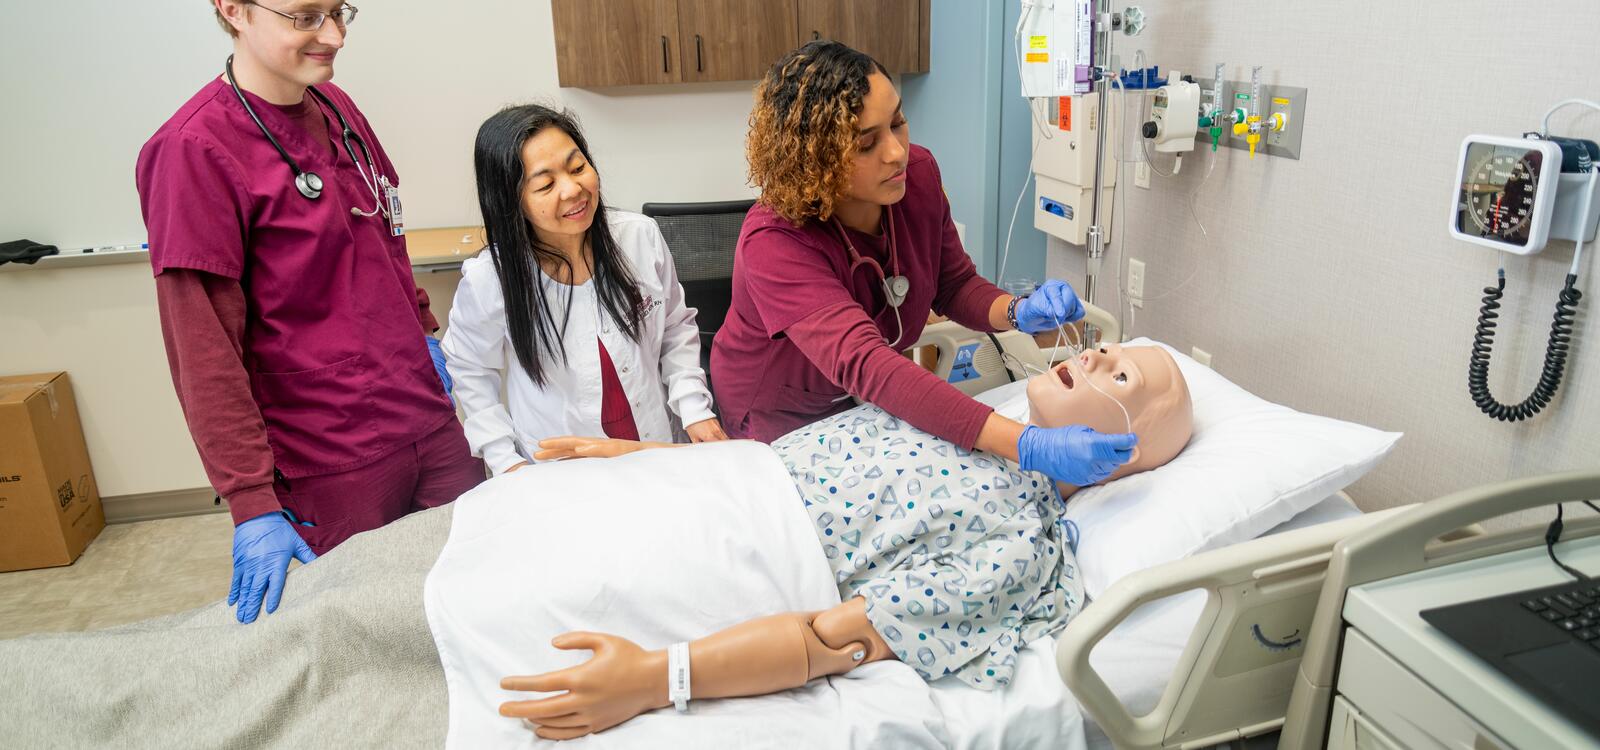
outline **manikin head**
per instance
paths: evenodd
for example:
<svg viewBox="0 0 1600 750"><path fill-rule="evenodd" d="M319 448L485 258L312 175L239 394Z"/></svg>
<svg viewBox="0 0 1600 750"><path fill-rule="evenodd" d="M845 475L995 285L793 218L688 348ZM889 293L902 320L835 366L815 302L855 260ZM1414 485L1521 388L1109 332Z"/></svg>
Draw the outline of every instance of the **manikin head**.
<svg viewBox="0 0 1600 750"><path fill-rule="evenodd" d="M1192 403L1183 374L1169 353L1158 346L1125 347L1109 343L1068 360L1029 380L1027 388L1031 423L1043 427L1083 425L1102 433L1123 433L1131 430L1139 439L1131 459L1105 481L1160 467L1173 459L1185 447L1193 431Z"/></svg>

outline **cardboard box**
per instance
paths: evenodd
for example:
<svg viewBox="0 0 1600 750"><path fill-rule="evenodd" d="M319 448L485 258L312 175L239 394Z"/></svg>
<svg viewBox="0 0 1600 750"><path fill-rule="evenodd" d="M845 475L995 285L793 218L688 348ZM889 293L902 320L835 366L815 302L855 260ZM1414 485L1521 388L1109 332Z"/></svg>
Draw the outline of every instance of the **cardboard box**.
<svg viewBox="0 0 1600 750"><path fill-rule="evenodd" d="M0 572L72 564L106 525L68 375L63 372L0 377Z"/></svg>

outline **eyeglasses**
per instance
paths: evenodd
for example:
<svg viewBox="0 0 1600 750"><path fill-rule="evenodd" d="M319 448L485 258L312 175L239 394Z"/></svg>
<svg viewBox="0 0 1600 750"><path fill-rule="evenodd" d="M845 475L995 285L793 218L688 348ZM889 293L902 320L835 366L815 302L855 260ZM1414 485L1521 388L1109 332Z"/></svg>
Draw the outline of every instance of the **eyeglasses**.
<svg viewBox="0 0 1600 750"><path fill-rule="evenodd" d="M358 7L348 4L343 4L332 13L318 12L285 13L261 4L252 0L243 0L244 4L254 5L275 14L291 20L296 31L315 32L321 28L325 20L331 17L338 26L342 29L353 23L358 13Z"/></svg>

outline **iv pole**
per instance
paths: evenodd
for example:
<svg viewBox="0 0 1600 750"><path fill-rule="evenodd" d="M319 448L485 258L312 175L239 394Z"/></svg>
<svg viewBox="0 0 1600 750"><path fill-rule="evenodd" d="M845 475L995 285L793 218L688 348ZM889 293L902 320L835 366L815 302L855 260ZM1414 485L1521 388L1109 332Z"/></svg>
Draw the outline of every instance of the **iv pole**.
<svg viewBox="0 0 1600 750"><path fill-rule="evenodd" d="M1110 0L1097 0L1093 24L1095 40L1092 51L1092 76L1096 83L1099 126L1096 131L1095 164L1090 219L1090 226L1087 231L1088 247L1083 300L1091 304L1095 303L1098 277L1101 271L1106 243L1106 231L1102 224L1102 193L1105 181L1104 169L1107 134L1109 130L1109 72L1112 55L1113 26L1120 26L1120 16L1113 16L1110 10ZM1087 323L1084 327L1084 348L1094 348L1099 346L1099 328Z"/></svg>

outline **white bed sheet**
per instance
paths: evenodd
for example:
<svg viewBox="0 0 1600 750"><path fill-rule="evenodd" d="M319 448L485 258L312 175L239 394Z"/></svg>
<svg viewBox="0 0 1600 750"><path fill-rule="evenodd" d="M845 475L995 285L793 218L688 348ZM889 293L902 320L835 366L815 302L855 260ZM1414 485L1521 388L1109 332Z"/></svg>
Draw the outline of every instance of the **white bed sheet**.
<svg viewBox="0 0 1600 750"><path fill-rule="evenodd" d="M1031 644L1023 653L1010 689L989 694L950 680L932 683L933 695L958 748L1058 747L1099 749L1112 747L1110 740L1083 712L1058 675L1053 639ZM1090 653L1091 663L1134 716L1146 713L1157 704L1203 610L1207 594L1202 591L1192 591L1146 605L1133 613ZM1342 495L1334 495L1270 531L1269 535L1359 515L1360 511Z"/></svg>
<svg viewBox="0 0 1600 750"><path fill-rule="evenodd" d="M705 701L698 703L701 729L714 722L720 731L697 732L669 710L649 713L616 730L567 745L621 747L656 746L675 729L673 744L699 747L713 735L719 747L731 736L786 745L825 724L836 727L810 739L828 738L820 743L869 748L887 741L895 746L944 745L956 748L1052 747L1069 750L1110 747L1109 739L1085 715L1058 675L1054 656L1054 639L1035 642L1021 652L1013 683L1004 691L983 692L952 680L925 684L901 664L876 664L790 692L732 701ZM1093 651L1091 661L1117 696L1136 714L1150 710L1158 701L1202 611L1206 594L1194 591L1154 603L1135 612ZM1343 496L1333 496L1267 533L1276 533L1360 514ZM977 399L996 407L1016 400L1026 383L1018 382L980 394ZM524 730L507 735L503 724L484 732L507 746L543 745ZM541 550L542 544L527 544L537 529L562 528L546 516L541 524L522 530L519 544ZM672 460L647 471L657 484L680 463ZM494 660L498 671L526 654L507 653ZM451 746L475 744L459 734L452 720ZM486 707L505 699L498 695L469 702ZM542 475L540 495L559 495ZM452 689L452 712L456 713L462 691ZM702 485L705 475L683 481L686 488ZM458 502L457 524L462 525L462 509L472 504ZM440 643L448 674L453 661ZM668 457L639 454L646 463ZM504 644L516 640L504 635L491 641ZM738 484L735 472L724 480L731 486ZM430 575L430 597L439 595ZM656 534L664 526L644 523ZM588 494L575 485L571 496ZM1016 418L1026 419L1026 403ZM703 490L686 495L703 498ZM560 534L544 541L554 545Z"/></svg>

